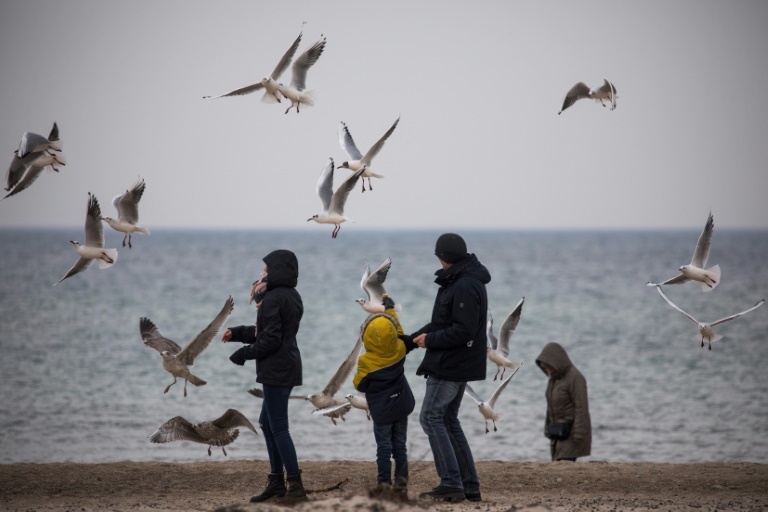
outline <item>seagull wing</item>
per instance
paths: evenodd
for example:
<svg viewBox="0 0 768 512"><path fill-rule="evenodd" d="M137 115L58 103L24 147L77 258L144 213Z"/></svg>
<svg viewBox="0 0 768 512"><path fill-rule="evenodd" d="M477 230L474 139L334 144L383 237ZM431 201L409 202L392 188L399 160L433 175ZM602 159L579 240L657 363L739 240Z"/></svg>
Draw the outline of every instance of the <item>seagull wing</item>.
<svg viewBox="0 0 768 512"><path fill-rule="evenodd" d="M331 397L334 396L349 377L356 365L359 354L363 345L362 337L360 337L355 344L351 352L346 358L331 379L323 391L323 393Z"/></svg>
<svg viewBox="0 0 768 512"><path fill-rule="evenodd" d="M208 346L219 331L230 315L234 306L234 301L230 295L222 309L212 322L184 347L177 356L178 359L184 362L188 365L192 365L194 361Z"/></svg>
<svg viewBox="0 0 768 512"><path fill-rule="evenodd" d="M123 194L114 198L113 203L118 212L118 218L131 224L137 224L139 217L138 208L138 204L142 196L145 189L145 182L141 179Z"/></svg>
<svg viewBox="0 0 768 512"><path fill-rule="evenodd" d="M93 195L89 193L88 208L85 223L85 245L91 247L104 248L104 236L103 225L101 219L101 210L97 198Z"/></svg>
<svg viewBox="0 0 768 512"><path fill-rule="evenodd" d="M292 69L292 81L291 85L298 90L301 91L306 88L306 75L309 68L316 63L323 51L327 40L324 38L317 42L303 53L293 64Z"/></svg>
<svg viewBox="0 0 768 512"><path fill-rule="evenodd" d="M220 417L212 421L212 424L221 429L232 429L238 427L245 427L257 434L257 432L253 425L243 414L236 410L230 408Z"/></svg>
<svg viewBox="0 0 768 512"><path fill-rule="evenodd" d="M374 304L381 304L385 290L383 284L386 279L389 270L391 266L391 259L387 258L374 273L370 274L364 286L364 289L368 295L370 302Z"/></svg>
<svg viewBox="0 0 768 512"><path fill-rule="evenodd" d="M590 93L590 88L586 84L582 82L578 82L568 91L564 99L561 109L560 113L573 105L577 101L581 99L588 98Z"/></svg>
<svg viewBox="0 0 768 512"><path fill-rule="evenodd" d="M342 148L347 154L350 159L355 160L361 160L363 156L358 149L348 129L347 125L342 121L339 131L339 142Z"/></svg>
<svg viewBox="0 0 768 512"><path fill-rule="evenodd" d="M661 283L649 283L650 286L652 286L678 284L684 283L690 280L689 278L682 274L680 274Z"/></svg>
<svg viewBox="0 0 768 512"><path fill-rule="evenodd" d="M294 55L297 50L301 40L302 36L302 31L300 33L289 49L284 54L271 74L271 77L276 81L288 67Z"/></svg>
<svg viewBox="0 0 768 512"><path fill-rule="evenodd" d="M497 400L501 393L518 371L521 368L518 366L498 387L494 392L489 400L489 406L493 409Z"/></svg>
<svg viewBox="0 0 768 512"><path fill-rule="evenodd" d="M469 384L466 384L465 388L464 393L471 398L479 405L483 403L483 401L479 395L475 392Z"/></svg>
<svg viewBox="0 0 768 512"><path fill-rule="evenodd" d="M746 314L756 309L761 306L766 301L763 299L750 308L744 311L729 316L718 320L709 324L712 327L731 320L738 317Z"/></svg>
<svg viewBox="0 0 768 512"><path fill-rule="evenodd" d="M214 99L224 97L245 95L256 91L265 88L261 82L257 82L257 83L216 96L204 96L203 99Z"/></svg>
<svg viewBox="0 0 768 512"><path fill-rule="evenodd" d="M714 224L713 217L710 212L704 229L698 240L697 245L692 258L691 264L703 270L706 265L709 255Z"/></svg>
<svg viewBox="0 0 768 512"><path fill-rule="evenodd" d="M45 136L30 132L25 132L22 137L17 154L22 158L34 152L44 151L46 149L50 146L50 141Z"/></svg>
<svg viewBox="0 0 768 512"><path fill-rule="evenodd" d="M65 276L60 279L57 284L70 277L83 271L87 269L91 266L94 261L93 259L87 259L80 257L77 262L73 265L65 275Z"/></svg>
<svg viewBox="0 0 768 512"><path fill-rule="evenodd" d="M22 158L18 156L18 151L15 150L9 167L6 176L6 186L5 190L9 191L13 189L15 185L19 182L27 169L27 166Z"/></svg>
<svg viewBox="0 0 768 512"><path fill-rule="evenodd" d="M366 153L361 160L362 164L366 165L370 165L372 160L380 151L384 145L386 141L393 132L398 124L400 119L399 116L390 128Z"/></svg>
<svg viewBox="0 0 768 512"><path fill-rule="evenodd" d="M511 313L507 317L503 323L499 331L499 339L498 352L506 358L508 357L510 350L510 340L519 322L523 306L524 300L524 296L513 309Z"/></svg>
<svg viewBox="0 0 768 512"><path fill-rule="evenodd" d="M667 297L663 292L660 286L656 286L658 292L667 303L682 314L688 318L697 325L701 323L692 316L680 308L676 305L669 299Z"/></svg>
<svg viewBox="0 0 768 512"><path fill-rule="evenodd" d="M332 196L331 199L328 211L338 213L339 215L343 215L344 206L350 192L355 186L357 180L368 167L364 166L357 171L350 175L337 189Z"/></svg>
<svg viewBox="0 0 768 512"><path fill-rule="evenodd" d="M345 413L351 410L352 405L347 401L342 401L333 405L318 409L313 410L311 414L316 415L323 415L331 413L336 411L340 409L346 409L346 411L342 411Z"/></svg>
<svg viewBox="0 0 768 512"><path fill-rule="evenodd" d="M366 286L368 278L370 277L370 268L367 260L366 259L365 269L362 276L360 284L361 289L365 292L367 297L370 303L370 297L371 299L370 293Z"/></svg>
<svg viewBox="0 0 768 512"><path fill-rule="evenodd" d="M201 436L195 429L193 424L181 416L177 416L167 421L154 433L150 437L150 441L154 443L165 443L180 440L185 440L208 444L208 440Z"/></svg>
<svg viewBox="0 0 768 512"><path fill-rule="evenodd" d="M487 317L486 330L487 338L490 344L490 347L496 352L498 345L498 339L493 331L493 320L490 308L488 308L487 313Z"/></svg>
<svg viewBox="0 0 768 512"><path fill-rule="evenodd" d="M333 158L329 158L329 162L322 170L316 186L316 191L322 202L323 211L329 211L333 195L333 185L334 163Z"/></svg>
<svg viewBox="0 0 768 512"><path fill-rule="evenodd" d="M30 187L40 176L45 166L28 165L23 162L27 159L21 159L17 163L15 157L9 169L7 179L8 188L13 188L3 199L14 195ZM11 181L16 180L15 186L11 186ZM42 153L33 153L27 156L39 155ZM20 171L24 176L18 175Z"/></svg>
<svg viewBox="0 0 768 512"><path fill-rule="evenodd" d="M145 317L140 318L140 332L144 345L154 349L158 352L166 351L174 355L178 354L181 350L181 347L175 342L165 337L153 322Z"/></svg>

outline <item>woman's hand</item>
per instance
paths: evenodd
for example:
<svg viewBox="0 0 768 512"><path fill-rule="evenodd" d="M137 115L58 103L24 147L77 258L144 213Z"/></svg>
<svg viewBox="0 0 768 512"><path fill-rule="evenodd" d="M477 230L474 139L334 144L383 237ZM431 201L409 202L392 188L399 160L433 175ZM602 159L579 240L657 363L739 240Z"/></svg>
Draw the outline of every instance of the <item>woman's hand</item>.
<svg viewBox="0 0 768 512"><path fill-rule="evenodd" d="M226 343L231 340L232 332L230 329L228 329L223 333L221 341L224 343Z"/></svg>

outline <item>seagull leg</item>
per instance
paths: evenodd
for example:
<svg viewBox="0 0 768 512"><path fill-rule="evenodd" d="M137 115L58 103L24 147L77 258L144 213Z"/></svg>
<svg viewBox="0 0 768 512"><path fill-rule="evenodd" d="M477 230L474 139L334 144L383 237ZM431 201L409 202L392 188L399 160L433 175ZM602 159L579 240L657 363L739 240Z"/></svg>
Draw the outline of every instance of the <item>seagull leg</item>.
<svg viewBox="0 0 768 512"><path fill-rule="evenodd" d="M497 432L497 427L495 421L496 420L493 420L494 432Z"/></svg>
<svg viewBox="0 0 768 512"><path fill-rule="evenodd" d="M288 107L284 113L285 114L287 114L291 108L292 106L292 105Z"/></svg>
<svg viewBox="0 0 768 512"><path fill-rule="evenodd" d="M122 242L122 246L125 247L126 243L126 239L128 235L126 234L124 237L123 241Z"/></svg>
<svg viewBox="0 0 768 512"><path fill-rule="evenodd" d="M298 115L299 112L300 103L299 101L296 105L296 109Z"/></svg>
<svg viewBox="0 0 768 512"><path fill-rule="evenodd" d="M701 344L702 349L704 346L704 337L702 337Z"/></svg>
<svg viewBox="0 0 768 512"><path fill-rule="evenodd" d="M371 419L370 412L368 411L366 411L368 421L369 420L370 421Z"/></svg>
<svg viewBox="0 0 768 512"><path fill-rule="evenodd" d="M187 397L187 387L186 389L187 384L187 380L185 378L184 389L184 397Z"/></svg>
<svg viewBox="0 0 768 512"><path fill-rule="evenodd" d="M485 422L485 430L486 434L489 433L489 429L487 423L487 419Z"/></svg>
<svg viewBox="0 0 768 512"><path fill-rule="evenodd" d="M364 193L366 191L365 186L365 180L363 177L361 180L362 188L362 192Z"/></svg>
<svg viewBox="0 0 768 512"><path fill-rule="evenodd" d="M372 190L371 180L369 176L368 180L369 190Z"/></svg>
<svg viewBox="0 0 768 512"><path fill-rule="evenodd" d="M209 445L208 450L208 455L210 456L212 455L211 446L212 445Z"/></svg>
<svg viewBox="0 0 768 512"><path fill-rule="evenodd" d="M132 248L131 239L131 235L129 232L128 237L128 244L129 248Z"/></svg>
<svg viewBox="0 0 768 512"><path fill-rule="evenodd" d="M174 381L165 388L164 393L165 394L167 394L172 385L174 385L177 381L175 375L174 377Z"/></svg>
<svg viewBox="0 0 768 512"><path fill-rule="evenodd" d="M500 378L501 379L503 379L506 369L506 366L502 367L502 372Z"/></svg>
<svg viewBox="0 0 768 512"><path fill-rule="evenodd" d="M224 447L222 445L222 450L224 455L226 456L228 455Z"/></svg>
<svg viewBox="0 0 768 512"><path fill-rule="evenodd" d="M711 339L710 339L708 347L710 351L712 350L711 341Z"/></svg>

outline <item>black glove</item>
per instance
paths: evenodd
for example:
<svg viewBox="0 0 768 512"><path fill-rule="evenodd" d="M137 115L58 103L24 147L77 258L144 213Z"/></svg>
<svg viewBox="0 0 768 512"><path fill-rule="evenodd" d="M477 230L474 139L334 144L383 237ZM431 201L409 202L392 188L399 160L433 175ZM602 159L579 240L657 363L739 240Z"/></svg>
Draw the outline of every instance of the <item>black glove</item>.
<svg viewBox="0 0 768 512"><path fill-rule="evenodd" d="M243 356L243 351L245 347L239 349L232 354L229 359L233 363L237 365L243 366L244 365L246 360Z"/></svg>
<svg viewBox="0 0 768 512"><path fill-rule="evenodd" d="M407 343L413 344L413 337L414 336L402 334L404 335L398 335L398 338Z"/></svg>
<svg viewBox="0 0 768 512"><path fill-rule="evenodd" d="M395 305L395 303L389 295L385 294L383 296L382 305L384 306L385 310L394 309Z"/></svg>

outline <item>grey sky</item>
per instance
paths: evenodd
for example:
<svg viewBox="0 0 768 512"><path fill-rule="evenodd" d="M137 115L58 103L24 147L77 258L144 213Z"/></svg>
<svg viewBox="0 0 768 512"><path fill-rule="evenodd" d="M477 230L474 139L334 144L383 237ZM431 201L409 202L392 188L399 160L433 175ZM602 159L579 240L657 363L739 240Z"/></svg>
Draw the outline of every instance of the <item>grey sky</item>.
<svg viewBox="0 0 768 512"><path fill-rule="evenodd" d="M351 194L345 212L357 223L342 230L374 228L653 228L702 227L711 209L718 227L768 227L768 99L768 2L657 1L609 2L540 2L350 1L316 2L58 1L3 2L0 6L1 101L0 146L4 174L24 130L47 135L54 120L58 122L68 164L59 174L47 172L29 189L0 203L0 226L83 226L88 191L98 196L104 215L115 215L111 200L142 176L148 185L140 206L141 224L149 229L161 227L312 228L331 231L331 226L309 225L305 220L321 210L315 183L328 158L346 160L338 143L339 121L345 121L363 152L401 115L401 122L373 164L386 178L373 182L373 192ZM307 86L317 94L317 106L283 115L286 105L262 104L260 91L244 97L203 100L201 96L220 94L255 82L271 71L306 22L300 53L323 34L328 38L325 52L308 74ZM585 99L558 116L564 93L578 80L597 87L605 76L618 88L618 108L613 112ZM350 173L339 168L336 185Z"/></svg>

